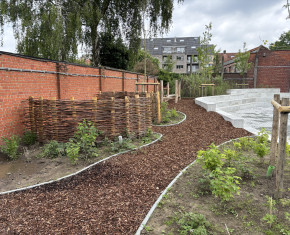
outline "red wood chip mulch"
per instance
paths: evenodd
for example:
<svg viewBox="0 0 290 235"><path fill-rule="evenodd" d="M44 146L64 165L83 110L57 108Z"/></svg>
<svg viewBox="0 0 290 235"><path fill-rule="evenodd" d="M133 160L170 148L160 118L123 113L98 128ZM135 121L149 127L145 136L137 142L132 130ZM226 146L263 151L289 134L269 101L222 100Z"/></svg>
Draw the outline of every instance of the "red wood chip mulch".
<svg viewBox="0 0 290 235"><path fill-rule="evenodd" d="M246 130L234 128L230 123L225 121L221 116L213 112L207 112L202 108L194 104L193 100L180 100L176 108L187 115L187 120L181 124L169 127L153 127L154 131L164 134L163 140L134 152L118 156L99 164L87 171L63 181L24 191L0 196L0 234L134 234L151 207L162 191L181 170L195 159L197 151L205 148L213 142L217 145L234 138L250 135Z"/></svg>

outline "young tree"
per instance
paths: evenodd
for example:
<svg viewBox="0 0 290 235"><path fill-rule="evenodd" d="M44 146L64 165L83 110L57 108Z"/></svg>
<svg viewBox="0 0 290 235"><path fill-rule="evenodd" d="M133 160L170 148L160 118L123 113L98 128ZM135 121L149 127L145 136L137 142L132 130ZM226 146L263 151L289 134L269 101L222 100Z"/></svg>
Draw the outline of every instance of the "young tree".
<svg viewBox="0 0 290 235"><path fill-rule="evenodd" d="M203 35L200 40L200 46L197 50L198 54L198 60L200 68L200 73L202 77L209 81L212 79L213 70L213 60L215 53L215 45L210 45L210 43L212 38L212 34L211 32L212 28L212 24L210 21L209 25L205 25L205 32L203 32Z"/></svg>
<svg viewBox="0 0 290 235"><path fill-rule="evenodd" d="M282 33L280 37L279 36L279 40L275 42L270 44L269 48L272 50L285 50L290 49L290 30L287 32Z"/></svg>
<svg viewBox="0 0 290 235"><path fill-rule="evenodd" d="M146 74L153 75L158 75L158 74L160 70L159 66L159 62L157 58L152 57L149 53L143 50L139 50L138 55L137 61L134 66L133 69L133 71L140 73L145 74L145 60L146 62Z"/></svg>
<svg viewBox="0 0 290 235"><path fill-rule="evenodd" d="M172 13L174 0L1 0L0 5L0 33L3 33L4 23L11 22L18 42L17 51L28 55L41 56L52 59L61 60L66 60L77 55L77 49L79 44L83 45L91 50L93 65L100 65L100 38L101 32L110 32L113 36L124 37L131 50L137 52L139 47L142 24L143 20L148 20L150 24L150 30L152 34L161 33L167 31L172 20ZM176 0L180 3L184 0Z"/></svg>
<svg viewBox="0 0 290 235"><path fill-rule="evenodd" d="M245 85L245 76L250 69L251 69L252 65L252 63L250 62L248 62L250 57L250 53L246 48L246 43L244 43L243 48L243 53L240 49L236 56L234 60L235 64L235 66L237 70L243 77L243 82Z"/></svg>

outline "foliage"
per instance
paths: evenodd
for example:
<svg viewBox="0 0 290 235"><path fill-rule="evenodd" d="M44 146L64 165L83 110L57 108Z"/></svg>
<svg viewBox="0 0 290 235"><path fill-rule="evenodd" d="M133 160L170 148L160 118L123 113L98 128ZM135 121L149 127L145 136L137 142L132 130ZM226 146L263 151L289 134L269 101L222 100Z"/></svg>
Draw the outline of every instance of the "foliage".
<svg viewBox="0 0 290 235"><path fill-rule="evenodd" d="M199 162L202 166L202 168L211 171L213 171L220 167L224 164L222 160L224 157L220 152L217 147L212 143L206 151L199 151L197 157L197 162Z"/></svg>
<svg viewBox="0 0 290 235"><path fill-rule="evenodd" d="M104 32L109 32L116 38L123 36L130 49L130 53L133 57L139 48L142 23L147 20L150 25L149 31L154 34L166 32L169 28L172 18L173 4L174 0L166 0L161 2L158 0L147 1L135 0L111 0L105 1L95 0L76 0L68 1L46 0L39 1L33 0L28 1L16 0L2 0L0 6L0 31L3 32L5 22L11 22L18 42L18 51L27 55L34 56L40 56L57 60L66 60L77 55L77 48L81 44L91 51L93 65L100 65L100 35ZM177 1L182 3L182 0Z"/></svg>
<svg viewBox="0 0 290 235"><path fill-rule="evenodd" d="M244 79L244 84L245 82L245 74L251 69L252 65L252 63L250 62L248 62L250 57L250 53L246 48L246 43L244 43L243 48L243 53L240 49L239 51L235 57L234 62L235 62L235 66L238 72L242 75Z"/></svg>
<svg viewBox="0 0 290 235"><path fill-rule="evenodd" d="M122 142L117 141L113 142L110 142L109 147L109 151L112 152L119 152L132 149L136 148L137 147L133 144L131 139L123 139Z"/></svg>
<svg viewBox="0 0 290 235"><path fill-rule="evenodd" d="M161 118L162 118L161 122L163 123L167 123L169 122L171 118L176 118L178 115L176 109L177 108L174 108L170 110L168 107L168 102L163 102L162 101L160 110L161 112Z"/></svg>
<svg viewBox="0 0 290 235"><path fill-rule="evenodd" d="M67 156L71 161L71 162L75 164L77 161L79 157L80 147L81 146L77 143L76 143L71 139L70 141L66 143L66 152Z"/></svg>
<svg viewBox="0 0 290 235"><path fill-rule="evenodd" d="M239 141L241 145L242 150L247 151L251 149L252 149L252 148L254 145L254 140L253 142L252 138L247 137L243 137L239 139Z"/></svg>
<svg viewBox="0 0 290 235"><path fill-rule="evenodd" d="M156 58L155 58L150 54L146 51L142 50L139 50L138 53L137 60L133 67L133 71L136 72L146 74L154 75L158 75L159 71L160 71L159 64L159 60ZM146 62L146 72L145 69L145 60Z"/></svg>
<svg viewBox="0 0 290 235"><path fill-rule="evenodd" d="M226 162L226 163L228 166L232 166L233 162L234 161L238 159L238 155L236 151L234 150L229 149L225 149L224 151L224 155Z"/></svg>
<svg viewBox="0 0 290 235"><path fill-rule="evenodd" d="M85 156L85 158L98 156L96 145L95 141L96 141L97 136L98 136L102 133L97 130L97 128L90 122L85 121L87 120L83 120L83 122L78 124L77 130L72 141L78 144L80 148L80 152L82 152Z"/></svg>
<svg viewBox="0 0 290 235"><path fill-rule="evenodd" d="M26 130L23 134L22 139L22 141L24 145L31 145L35 144L35 143L37 139L37 135L31 131L30 130Z"/></svg>
<svg viewBox="0 0 290 235"><path fill-rule="evenodd" d="M254 150L254 151L261 159L262 160L266 154L267 155L270 151L270 148L268 147L266 143L257 143L256 145L255 143Z"/></svg>
<svg viewBox="0 0 290 235"><path fill-rule="evenodd" d="M238 151L242 149L242 146L240 142L235 141L234 143L233 141L234 149L238 150Z"/></svg>
<svg viewBox="0 0 290 235"><path fill-rule="evenodd" d="M65 144L57 142L56 140L52 140L46 144L42 147L42 151L39 155L39 157L44 158L55 158L65 156Z"/></svg>
<svg viewBox="0 0 290 235"><path fill-rule="evenodd" d="M208 230L211 229L212 226L206 219L202 214L198 214L191 212L184 212L186 213L182 213L174 218L174 220L178 226L178 228L179 234L184 235L190 234L195 235L204 235L208 234Z"/></svg>
<svg viewBox="0 0 290 235"><path fill-rule="evenodd" d="M269 48L272 50L289 50L290 48L290 29L289 31L282 33L278 40L275 42L270 44Z"/></svg>
<svg viewBox="0 0 290 235"><path fill-rule="evenodd" d="M286 156L290 157L290 143L289 145L287 141L286 143Z"/></svg>
<svg viewBox="0 0 290 235"><path fill-rule="evenodd" d="M223 201L227 201L231 198L232 198L234 193L238 194L239 196L239 189L241 189L237 186L240 182L241 178L233 175L236 171L236 170L237 169L228 167L228 168L223 169L217 168L210 174L213 178L211 181L211 186L212 192L216 197L220 197Z"/></svg>
<svg viewBox="0 0 290 235"><path fill-rule="evenodd" d="M17 159L19 154L18 155L18 151L20 140L20 138L18 136L12 135L10 138L2 137L3 142L4 140L4 145L1 146L1 151L6 154L7 154L10 160L15 160Z"/></svg>
<svg viewBox="0 0 290 235"><path fill-rule="evenodd" d="M240 173L239 174L243 180L251 180L255 178L255 177L253 169L243 164L239 164L237 168Z"/></svg>
<svg viewBox="0 0 290 235"><path fill-rule="evenodd" d="M270 132L265 130L265 128L262 128L260 132L258 132L257 141L257 143L265 143L265 145L268 141L269 135Z"/></svg>
<svg viewBox="0 0 290 235"><path fill-rule="evenodd" d="M210 21L209 25L205 25L205 32L203 32L203 35L200 40L200 47L197 48L199 65L200 67L200 73L201 77L207 79L205 80L210 81L212 79L212 75L214 70L213 66L213 59L216 53L215 52L215 45L210 45L210 43L212 38L212 34L211 32L212 28L212 24Z"/></svg>

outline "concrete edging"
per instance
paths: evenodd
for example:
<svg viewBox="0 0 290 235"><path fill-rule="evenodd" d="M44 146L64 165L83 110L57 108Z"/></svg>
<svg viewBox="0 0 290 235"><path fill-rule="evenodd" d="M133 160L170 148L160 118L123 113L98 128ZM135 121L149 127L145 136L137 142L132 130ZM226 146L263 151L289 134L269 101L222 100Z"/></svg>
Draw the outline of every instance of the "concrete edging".
<svg viewBox="0 0 290 235"><path fill-rule="evenodd" d="M155 134L159 134L160 136L155 140L147 144L143 145L139 147L133 148L135 149L128 150L114 154L108 157L98 161L78 171L68 175L62 177L55 180L53 180L37 184L36 184L26 187L16 189L2 192L0 192L0 195L3 195L12 193L26 190L42 186L48 184L60 181L76 175L96 165L113 157L126 153L142 148L150 145L155 143L160 140L163 136L161 133L153 133Z"/></svg>

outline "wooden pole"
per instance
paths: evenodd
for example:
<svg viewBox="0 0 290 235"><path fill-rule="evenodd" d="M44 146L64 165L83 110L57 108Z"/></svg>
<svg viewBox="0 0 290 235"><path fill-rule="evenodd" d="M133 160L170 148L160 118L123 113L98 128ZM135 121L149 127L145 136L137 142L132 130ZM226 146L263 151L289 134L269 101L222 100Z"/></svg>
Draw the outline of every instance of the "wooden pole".
<svg viewBox="0 0 290 235"><path fill-rule="evenodd" d="M137 135L140 135L141 133L141 120L140 105L139 94L136 94L135 96L136 102L136 106L137 122Z"/></svg>
<svg viewBox="0 0 290 235"><path fill-rule="evenodd" d="M44 126L43 119L44 119L43 116L43 97L41 97L39 98L40 102L40 109L39 124L39 141L42 142L43 142L43 135L44 137L43 130L43 124Z"/></svg>
<svg viewBox="0 0 290 235"><path fill-rule="evenodd" d="M181 98L181 80L179 80L178 85L179 83L178 88L178 97L180 101Z"/></svg>
<svg viewBox="0 0 290 235"><path fill-rule="evenodd" d="M126 73L122 72L122 90L124 93L125 89L125 74Z"/></svg>
<svg viewBox="0 0 290 235"><path fill-rule="evenodd" d="M178 101L178 80L175 80L175 103L179 102Z"/></svg>
<svg viewBox="0 0 290 235"><path fill-rule="evenodd" d="M157 123L160 124L161 122L161 116L160 101L160 95L158 91L157 92L156 94L157 98Z"/></svg>
<svg viewBox="0 0 290 235"><path fill-rule="evenodd" d="M167 96L168 98L170 94L169 87L169 80L167 83Z"/></svg>
<svg viewBox="0 0 290 235"><path fill-rule="evenodd" d="M146 93L147 102L148 102L147 106L146 115L146 119L148 127L148 128L152 128L152 124L151 111L151 106L150 102L151 100L150 93Z"/></svg>
<svg viewBox="0 0 290 235"><path fill-rule="evenodd" d="M157 98L156 97L156 93L152 93L151 98L151 104L152 108L151 109L151 113L152 121L155 122L156 112L156 102Z"/></svg>
<svg viewBox="0 0 290 235"><path fill-rule="evenodd" d="M71 102L72 116L73 120L77 126L76 117L76 109L74 99L74 97L71 97Z"/></svg>
<svg viewBox="0 0 290 235"><path fill-rule="evenodd" d="M128 97L129 96L125 96L125 110L126 122L125 120L126 124L126 127L127 133L130 133L130 103Z"/></svg>
<svg viewBox="0 0 290 235"><path fill-rule="evenodd" d="M113 97L111 97L111 126L112 124L111 129L111 136L115 136L115 121L116 123L115 116L115 98Z"/></svg>
<svg viewBox="0 0 290 235"><path fill-rule="evenodd" d="M273 117L272 130L271 145L270 162L269 164L272 166L275 166L276 159L277 143L278 137L279 119L279 114L278 109L275 108L277 107L273 107ZM280 96L279 94L275 94L274 96L274 100L277 102L281 101L280 100Z"/></svg>
<svg viewBox="0 0 290 235"><path fill-rule="evenodd" d="M56 101L56 97L53 97L52 100L52 118L53 138L54 140L58 140L58 134L57 119L57 110Z"/></svg>
<svg viewBox="0 0 290 235"><path fill-rule="evenodd" d="M161 94L161 102L163 102L164 96L164 81L162 80L160 80Z"/></svg>
<svg viewBox="0 0 290 235"><path fill-rule="evenodd" d="M35 112L34 101L32 96L30 96L29 99L29 108L30 124L30 130L34 133L36 134L35 116Z"/></svg>
<svg viewBox="0 0 290 235"><path fill-rule="evenodd" d="M97 122L97 97L93 97L93 109L92 112L93 110L94 121L95 126Z"/></svg>
<svg viewBox="0 0 290 235"><path fill-rule="evenodd" d="M277 199L282 197L283 191L283 185L284 171L286 152L287 132L288 116L288 112L286 113L282 112L280 116L280 122L279 141L279 153L277 161L276 170L276 179L275 198ZM289 98L283 98L282 101L282 106L289 106Z"/></svg>

